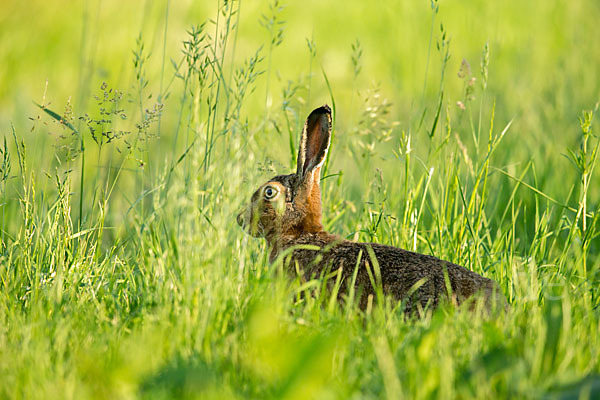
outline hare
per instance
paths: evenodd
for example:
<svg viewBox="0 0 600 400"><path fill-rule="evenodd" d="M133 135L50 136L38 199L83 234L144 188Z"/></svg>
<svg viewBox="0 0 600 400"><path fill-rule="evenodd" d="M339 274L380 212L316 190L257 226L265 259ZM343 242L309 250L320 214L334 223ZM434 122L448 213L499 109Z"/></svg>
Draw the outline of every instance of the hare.
<svg viewBox="0 0 600 400"><path fill-rule="evenodd" d="M405 312L410 313L428 307L435 308L445 299L459 304L474 295L479 295L488 309L494 306L506 306L506 301L497 283L458 265L430 256L376 243L359 243L346 240L324 231L321 219L320 173L330 145L332 119L330 107L325 105L312 111L305 122L300 141L296 173L276 176L255 190L248 207L237 216L237 223L255 237L265 237L270 248L270 262L274 261L283 251L291 247L291 261L286 265L291 275L300 273L304 279L318 278L329 272L336 272L342 276L330 280L340 279L338 295L341 301L354 281L359 304L364 309L380 287L384 294L405 302Z"/></svg>

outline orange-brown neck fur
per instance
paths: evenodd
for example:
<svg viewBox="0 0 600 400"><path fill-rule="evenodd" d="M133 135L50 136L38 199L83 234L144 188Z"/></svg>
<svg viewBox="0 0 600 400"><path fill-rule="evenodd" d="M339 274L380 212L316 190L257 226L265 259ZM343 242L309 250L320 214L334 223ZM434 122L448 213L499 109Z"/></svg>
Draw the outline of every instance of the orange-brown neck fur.
<svg viewBox="0 0 600 400"><path fill-rule="evenodd" d="M311 177L305 182L304 195L306 197L297 203L297 207L302 205L305 217L302 220L299 227L299 231L303 233L314 233L323 232L323 227L321 221L322 217L321 202L321 195L319 183L320 172L321 168L319 167L314 170Z"/></svg>
<svg viewBox="0 0 600 400"><path fill-rule="evenodd" d="M329 237L330 235L324 232L321 220L322 216L321 203L321 195L319 183L320 168L316 168L310 177L302 184L294 201L294 214L298 217L287 220L283 220L281 225L265 236L271 248L271 262L275 258L281 249L287 247L286 243L293 242L305 235L312 235L317 234Z"/></svg>
<svg viewBox="0 0 600 400"><path fill-rule="evenodd" d="M301 231L308 233L317 233L323 231L323 227L321 221L322 217L321 204L321 195L319 186L317 182L312 185L312 189L309 194L307 199L306 206L306 216L302 222L302 226Z"/></svg>

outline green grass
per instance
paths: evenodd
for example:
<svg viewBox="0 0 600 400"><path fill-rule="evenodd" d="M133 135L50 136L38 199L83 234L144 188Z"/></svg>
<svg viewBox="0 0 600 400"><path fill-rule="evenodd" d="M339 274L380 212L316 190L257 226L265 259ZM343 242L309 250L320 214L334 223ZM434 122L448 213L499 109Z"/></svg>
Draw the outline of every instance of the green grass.
<svg viewBox="0 0 600 400"><path fill-rule="evenodd" d="M5 139L0 148L1 245L0 250L0 398L500 398L595 398L600 396L600 191L597 122L600 91L599 8L597 2L537 2L460 2L384 3L375 8L364 2L241 3L121 2L89 1L65 8L37 1L35 22L30 9L10 1L1 12L0 126ZM335 108L334 137L322 180L324 225L330 231L352 239L389 244L450 260L498 281L511 306L494 318L448 307L408 321L395 303L381 301L365 311L336 303L320 281L300 282L284 274L281 263L269 264L265 242L244 235L234 217L256 187L271 176L293 170L299 133L308 111L327 102ZM29 40L32 29L45 34Z"/></svg>

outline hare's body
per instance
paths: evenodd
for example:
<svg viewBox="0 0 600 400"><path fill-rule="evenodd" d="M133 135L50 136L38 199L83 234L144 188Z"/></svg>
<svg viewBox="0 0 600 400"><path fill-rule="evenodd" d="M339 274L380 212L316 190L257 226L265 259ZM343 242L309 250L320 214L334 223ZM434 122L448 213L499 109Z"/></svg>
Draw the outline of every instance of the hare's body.
<svg viewBox="0 0 600 400"><path fill-rule="evenodd" d="M504 306L505 301L498 286L494 281L479 275L461 266L431 256L408 251L395 247L374 243L360 243L344 240L325 232L303 234L295 238L283 239L271 252L271 260L275 259L281 252L289 248L293 249L291 262L287 264L290 274L301 273L304 279L319 278L329 272L341 273L340 296L344 296L348 293L349 285L355 278L355 286L361 288L359 303L362 307L366 306L369 296L375 297L376 293L372 281L380 284L385 295L391 296L397 300L406 300L405 310L412 313L419 303L422 307L437 307L440 301L455 301L459 304L475 294L481 294L488 307L494 306L494 301L499 306ZM376 258L380 272L380 282L378 280L371 254ZM302 245L316 246L320 250L308 249ZM338 274L328 281L334 283ZM356 278L353 277L356 269Z"/></svg>
<svg viewBox="0 0 600 400"><path fill-rule="evenodd" d="M287 265L291 274L299 273L306 279L318 278L335 271L341 277L339 293L343 297L350 289L349 285L354 282L361 306L365 307L370 296L375 296L377 288L380 284L384 294L406 301L406 311L411 312L417 305L435 307L445 298L460 303L474 295L480 295L488 306L504 306L506 301L496 283L458 265L429 256L375 243L358 243L345 240L324 231L321 222L321 198L319 185L320 171L330 144L331 114L329 107L325 106L313 111L308 117L301 137L296 174L276 176L260 187L253 195L249 207L238 216L238 223L247 228L253 236L266 238L271 249L270 260L274 260L284 251L291 248L291 260Z"/></svg>

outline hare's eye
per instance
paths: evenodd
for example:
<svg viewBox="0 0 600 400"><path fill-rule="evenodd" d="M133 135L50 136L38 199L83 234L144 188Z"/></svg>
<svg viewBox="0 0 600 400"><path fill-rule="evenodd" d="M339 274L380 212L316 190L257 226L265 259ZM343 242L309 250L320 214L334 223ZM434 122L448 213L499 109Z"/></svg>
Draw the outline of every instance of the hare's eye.
<svg viewBox="0 0 600 400"><path fill-rule="evenodd" d="M271 186L267 186L264 190L264 196L266 200L271 200L277 196L278 192L278 191L275 187Z"/></svg>

